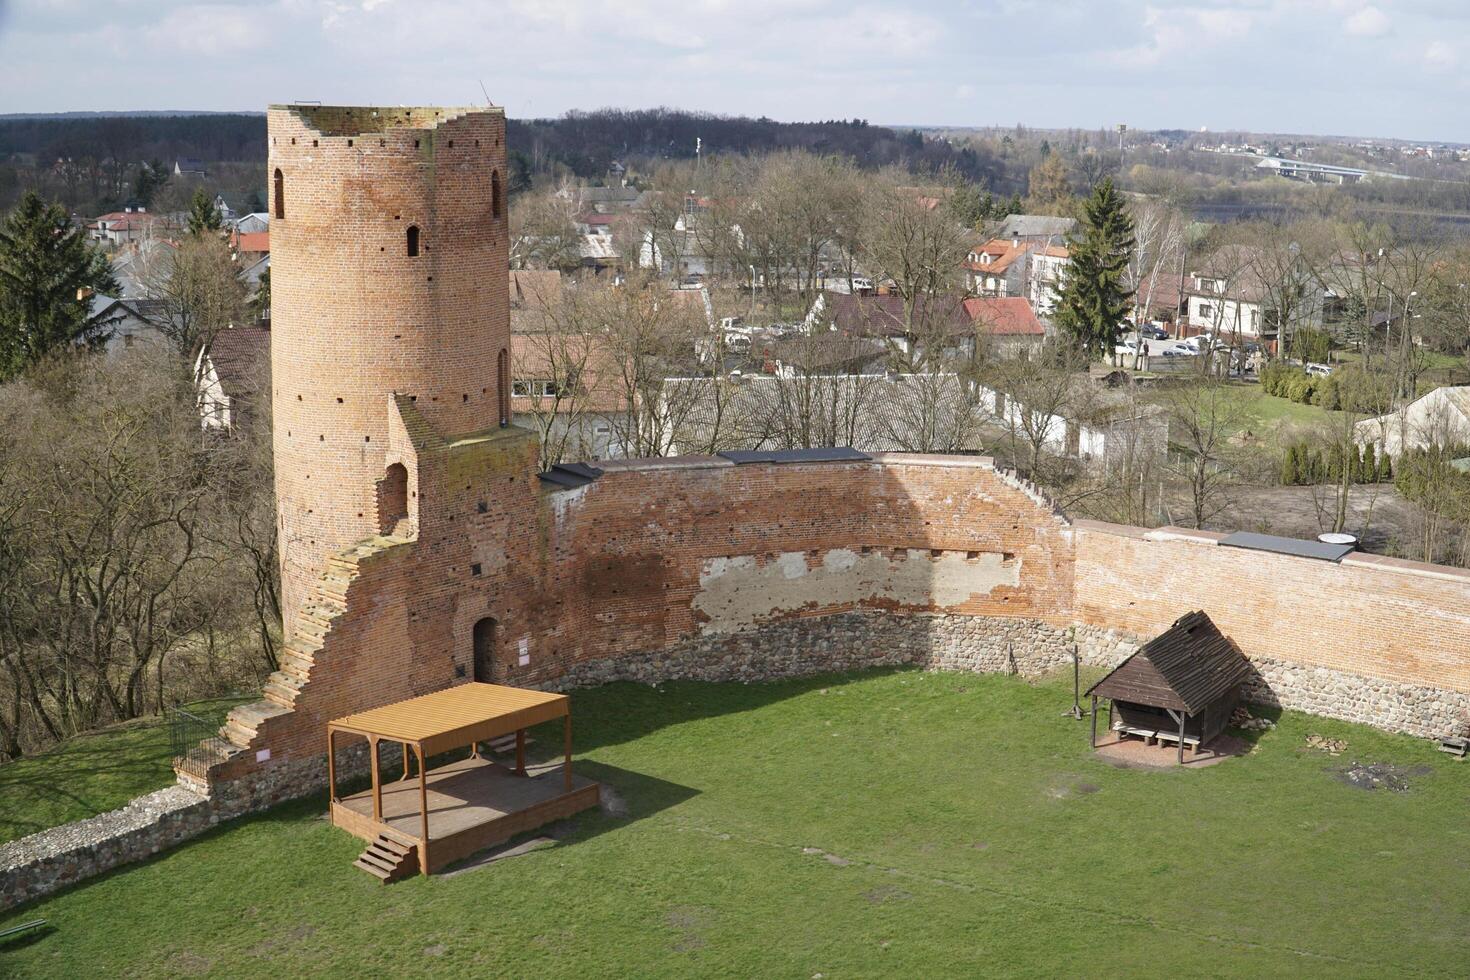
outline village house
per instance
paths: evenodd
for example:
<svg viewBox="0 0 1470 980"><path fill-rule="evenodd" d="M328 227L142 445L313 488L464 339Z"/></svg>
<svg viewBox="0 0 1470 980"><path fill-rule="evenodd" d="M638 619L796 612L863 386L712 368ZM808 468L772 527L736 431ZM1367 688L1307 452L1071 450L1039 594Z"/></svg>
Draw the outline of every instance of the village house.
<svg viewBox="0 0 1470 980"><path fill-rule="evenodd" d="M1218 249L1192 270L1185 285L1186 301L1185 333L1194 334L1208 332L1227 342L1238 339L1268 343L1275 342L1278 328L1274 297L1286 286L1279 285L1273 290L1260 273L1263 263L1258 250L1244 245L1227 245ZM1296 298L1291 327L1295 329L1320 325L1323 312L1324 289L1314 277L1302 276L1305 283Z"/></svg>
<svg viewBox="0 0 1470 980"><path fill-rule="evenodd" d="M162 224L160 216L148 213L142 206L128 206L122 210L101 215L87 225L87 236L107 248L114 249L131 242L139 241L153 233L156 226Z"/></svg>
<svg viewBox="0 0 1470 980"><path fill-rule="evenodd" d="M194 363L193 373L196 401L202 427L207 431L221 432L239 429L249 424L261 396L269 392L269 371L270 331L268 325L242 325L220 330L209 343L201 346Z"/></svg>
<svg viewBox="0 0 1470 980"><path fill-rule="evenodd" d="M1030 265L1027 277L1027 298L1036 314L1047 317L1053 315L1058 305L1067 270L1070 264L1070 252L1065 246L1047 244L1033 249L1030 254Z"/></svg>
<svg viewBox="0 0 1470 980"><path fill-rule="evenodd" d="M1016 239L1004 239L994 238L971 249L964 264L966 285L969 292L977 296L1001 297L1026 295L1027 253L1037 244Z"/></svg>
<svg viewBox="0 0 1470 980"><path fill-rule="evenodd" d="M1433 447L1470 446L1470 386L1444 386L1436 389L1390 413L1355 423L1354 438L1359 445L1370 444L1396 458L1406 450L1420 450Z"/></svg>

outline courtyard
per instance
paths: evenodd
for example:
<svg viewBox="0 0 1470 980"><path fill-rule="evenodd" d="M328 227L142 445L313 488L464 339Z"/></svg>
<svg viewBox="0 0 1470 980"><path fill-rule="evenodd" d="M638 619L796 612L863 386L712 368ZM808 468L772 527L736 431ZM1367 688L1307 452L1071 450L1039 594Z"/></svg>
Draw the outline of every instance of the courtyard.
<svg viewBox="0 0 1470 980"><path fill-rule="evenodd" d="M1251 751L1208 768L1151 770L1110 764L1088 751L1087 724L1061 715L1071 703L1071 675L1033 682L1010 676L894 670L755 684L619 684L575 692L577 771L610 789L603 807L520 841L519 854L384 886L351 865L362 843L324 820L325 794L226 825L195 842L6 915L0 928L44 916L49 930L0 947L0 972L7 976L709 975L794 977L1102 974L1262 976L1462 975L1470 956L1470 796L1464 766L1422 741L1287 711L1267 732L1238 733ZM533 731L532 755L557 753L560 730ZM1366 764L1390 780L1357 779Z"/></svg>

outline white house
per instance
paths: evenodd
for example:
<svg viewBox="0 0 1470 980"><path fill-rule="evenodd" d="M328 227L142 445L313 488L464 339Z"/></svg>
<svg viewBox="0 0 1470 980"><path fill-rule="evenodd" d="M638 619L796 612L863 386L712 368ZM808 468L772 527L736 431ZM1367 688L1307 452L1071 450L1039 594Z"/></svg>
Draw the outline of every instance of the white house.
<svg viewBox="0 0 1470 980"><path fill-rule="evenodd" d="M1395 457L1406 449L1422 449L1432 446L1470 445L1470 385L1437 388L1395 412L1358 422L1355 426L1355 441L1361 444L1371 444Z"/></svg>
<svg viewBox="0 0 1470 980"><path fill-rule="evenodd" d="M1041 316L1051 316L1057 308L1066 272L1070 264L1070 253L1066 247L1058 245L1047 245L1031 251L1027 287L1027 296L1034 311Z"/></svg>

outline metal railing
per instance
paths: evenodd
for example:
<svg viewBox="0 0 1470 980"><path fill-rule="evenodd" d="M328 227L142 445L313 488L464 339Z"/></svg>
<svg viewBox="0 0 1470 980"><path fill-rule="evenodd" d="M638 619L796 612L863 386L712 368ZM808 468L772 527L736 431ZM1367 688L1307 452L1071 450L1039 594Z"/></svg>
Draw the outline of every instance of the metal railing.
<svg viewBox="0 0 1470 980"><path fill-rule="evenodd" d="M175 766L203 776L210 763L217 760L228 748L228 743L220 734L221 719L202 717L176 705L166 708L166 713L172 757Z"/></svg>

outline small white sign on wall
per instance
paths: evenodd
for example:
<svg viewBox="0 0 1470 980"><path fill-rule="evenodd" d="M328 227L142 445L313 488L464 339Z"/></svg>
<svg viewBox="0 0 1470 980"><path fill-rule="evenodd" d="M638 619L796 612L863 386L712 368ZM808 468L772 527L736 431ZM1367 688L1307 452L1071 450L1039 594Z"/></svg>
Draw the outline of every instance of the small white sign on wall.
<svg viewBox="0 0 1470 980"><path fill-rule="evenodd" d="M271 757L271 750L267 748L265 749L261 749L256 752L255 758L257 762L263 762L268 761Z"/></svg>
<svg viewBox="0 0 1470 980"><path fill-rule="evenodd" d="M529 665L530 661L529 650L529 638L520 638L518 648L518 666L524 667Z"/></svg>

